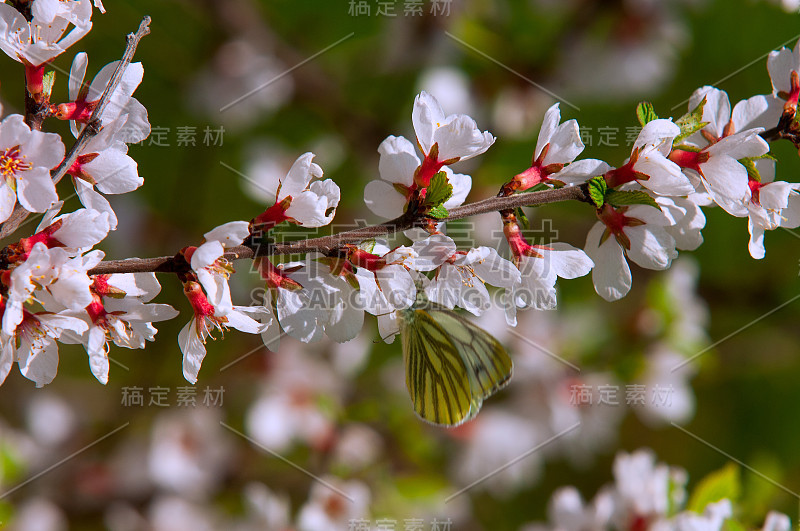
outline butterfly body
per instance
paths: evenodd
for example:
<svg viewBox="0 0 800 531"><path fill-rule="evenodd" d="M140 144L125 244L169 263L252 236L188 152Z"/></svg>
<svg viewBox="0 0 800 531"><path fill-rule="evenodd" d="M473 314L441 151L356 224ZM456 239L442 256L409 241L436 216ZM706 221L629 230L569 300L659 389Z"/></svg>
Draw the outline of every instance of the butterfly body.
<svg viewBox="0 0 800 531"><path fill-rule="evenodd" d="M399 312L399 330L402 341L407 385L415 411L422 419L433 424L453 427L473 418L479 410L484 400L503 387L511 377L513 366L512 361L500 343L487 332L452 310L426 300L418 300L414 306Z"/></svg>

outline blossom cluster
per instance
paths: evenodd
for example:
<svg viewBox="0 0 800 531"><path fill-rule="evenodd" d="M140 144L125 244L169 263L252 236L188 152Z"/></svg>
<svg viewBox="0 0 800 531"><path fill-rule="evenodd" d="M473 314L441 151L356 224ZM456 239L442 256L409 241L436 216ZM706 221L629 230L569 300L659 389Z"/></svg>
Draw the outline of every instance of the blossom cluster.
<svg viewBox="0 0 800 531"><path fill-rule="evenodd" d="M390 342L398 332L397 311L412 307L420 296L449 309L462 308L479 317L492 307L497 293L508 325L516 326L520 309L548 310L557 307L557 278L571 279L591 274L596 292L607 301L621 299L632 288L630 261L646 269L667 270L680 250L695 250L702 242L703 208L718 206L735 217L748 217L751 256L764 257L764 231L800 226L800 184L774 180L776 163L769 155L768 130L793 131L800 87L800 48L773 52L767 61L774 92L749 98L731 107L727 94L713 87L701 87L690 97L688 113L676 120L659 118L650 104L641 104L637 111L642 128L628 158L615 167L602 160L578 158L584 150L576 119L562 121L557 102L546 111L529 166L500 187L501 198L559 188L582 187L591 198L597 219L582 248L566 242L533 242L526 237L524 213L518 208L500 211L507 252L496 246L459 247L446 233L449 211L464 204L472 189L472 177L454 170L454 165L486 153L496 140L467 114L446 114L437 99L423 91L415 99L411 115L415 139L389 135L378 148L380 178L366 184L363 201L372 212L405 230L409 244L390 247L388 240L370 239L319 249L293 261L278 261L271 254L274 231L280 224L317 229L332 223L342 194L337 184L324 176L311 151L300 156L274 186L274 203L249 221L232 221L207 232L202 245L185 247L174 257L172 271L181 282L192 313L178 336L186 380L196 383L209 338L230 328L260 336L268 349L277 349L284 334L308 344L326 336L341 343L354 339L364 326L366 313L376 316L381 337ZM109 378L109 344L140 349L157 334L152 324L178 315L172 307L151 302L161 289L154 273L89 274L104 256L95 248L119 222L105 195L132 192L144 183L125 143L141 141L151 132L146 110L132 95L144 76L141 63L128 64L113 91L105 94L119 62L104 66L90 83L83 82L89 65L86 53L76 53L69 78L69 102L50 103L53 78L46 65L91 29L92 6L88 0L61 2L34 0L28 20L10 4L0 4L0 17L7 30L0 35L0 48L25 67L28 94L47 117L68 120L76 138L91 120L98 132L74 154L67 151L59 135L40 131L21 115L10 115L0 123L1 219L11 221L16 211L46 213L36 232L3 249L2 379L16 361L24 375L42 386L57 374L57 341L84 344L93 374L104 384ZM252 306L234 305L229 285L235 248L252 250L254 267L265 287L263 302ZM59 216L58 168L70 160L66 172L84 208Z"/></svg>

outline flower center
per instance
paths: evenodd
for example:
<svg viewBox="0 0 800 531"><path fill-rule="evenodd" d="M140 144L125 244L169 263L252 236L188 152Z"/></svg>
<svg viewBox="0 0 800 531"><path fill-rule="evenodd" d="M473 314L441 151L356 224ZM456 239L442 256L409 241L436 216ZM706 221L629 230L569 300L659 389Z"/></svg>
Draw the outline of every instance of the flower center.
<svg viewBox="0 0 800 531"><path fill-rule="evenodd" d="M0 174L3 178L8 179L14 178L20 173L28 170L32 168L32 164L23 160L26 158L23 154L22 156L19 144L4 151L0 150Z"/></svg>

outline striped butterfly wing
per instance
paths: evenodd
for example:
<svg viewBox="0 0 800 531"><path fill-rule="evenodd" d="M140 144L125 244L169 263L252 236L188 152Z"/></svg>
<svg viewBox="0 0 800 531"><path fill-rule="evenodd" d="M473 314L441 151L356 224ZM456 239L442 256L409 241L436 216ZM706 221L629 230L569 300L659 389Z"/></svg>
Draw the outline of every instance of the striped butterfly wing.
<svg viewBox="0 0 800 531"><path fill-rule="evenodd" d="M513 366L510 358L503 347L487 332L451 310L434 303L427 303L421 308L409 310L402 312L400 322L406 368L406 382L416 413L426 421L441 425L455 426L475 416L484 400L506 384L511 376Z"/></svg>
<svg viewBox="0 0 800 531"><path fill-rule="evenodd" d="M449 332L454 343L470 369L471 385L473 394L481 397L481 401L492 395L507 384L511 377L513 370L513 363L503 346L490 334L467 319L450 310L435 304L431 303L432 307L428 313Z"/></svg>
<svg viewBox="0 0 800 531"><path fill-rule="evenodd" d="M447 333L425 310L412 309L401 312L400 329L406 368L406 383L415 411L423 420L437 425L456 426L473 417L481 406L481 396L474 397L470 368Z"/></svg>

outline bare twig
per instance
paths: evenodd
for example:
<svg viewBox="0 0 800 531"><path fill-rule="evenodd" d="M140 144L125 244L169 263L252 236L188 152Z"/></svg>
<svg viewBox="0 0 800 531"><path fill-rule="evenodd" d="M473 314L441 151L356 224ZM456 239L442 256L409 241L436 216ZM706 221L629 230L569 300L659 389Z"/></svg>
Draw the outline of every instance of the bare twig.
<svg viewBox="0 0 800 531"><path fill-rule="evenodd" d="M254 244L232 248L225 254L225 258L231 260L252 258L256 256L280 256L300 254L314 251L326 254L336 250L347 244L354 244L370 239L385 236L425 224L428 218L424 216L403 216L380 224L352 230L329 236L313 238L286 243L265 244L263 249ZM494 197L451 209L448 218L440 221L452 221L484 213L571 200L591 202L586 185L581 185L501 197ZM165 257L104 261L89 271L89 275L119 273L144 272L155 272L178 273L188 271L188 265L181 255Z"/></svg>
<svg viewBox="0 0 800 531"><path fill-rule="evenodd" d="M119 85L126 70L130 64L141 39L150 33L149 25L151 21L150 16L145 16L141 22L137 32L128 34L126 48L122 58L118 64L105 90L98 101L89 120L84 127L63 161L51 172L54 183L58 183L77 159L81 151L91 139L102 130L102 115L114 92Z"/></svg>
<svg viewBox="0 0 800 531"><path fill-rule="evenodd" d="M144 17L136 33L129 34L125 51L97 105L94 110L90 119L63 160L51 173L54 184L59 182L77 159L81 151L93 136L98 134L102 128L101 121L102 114L114 91L118 86L124 73L131 61L138 45L142 38L150 33L150 17ZM18 204L11 215L0 227L0 238L5 238L14 232L30 213ZM38 115L26 113L26 120L32 128L35 124L33 121ZM27 89L26 91L26 109L29 109ZM30 113L35 112L34 108L30 106ZM40 122L37 128L41 128Z"/></svg>

